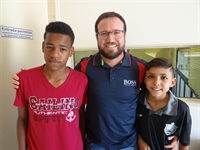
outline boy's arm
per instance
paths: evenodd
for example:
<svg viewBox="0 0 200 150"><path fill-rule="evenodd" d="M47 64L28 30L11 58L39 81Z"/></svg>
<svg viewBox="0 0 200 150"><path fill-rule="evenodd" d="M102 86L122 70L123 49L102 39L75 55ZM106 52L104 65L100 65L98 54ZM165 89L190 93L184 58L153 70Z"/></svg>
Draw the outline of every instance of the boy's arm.
<svg viewBox="0 0 200 150"><path fill-rule="evenodd" d="M189 145L187 146L183 146L180 142L179 146L179 150L189 150Z"/></svg>
<svg viewBox="0 0 200 150"><path fill-rule="evenodd" d="M83 144L84 147L85 145L85 121L86 123L85 118L85 105L82 105L79 110L80 124L79 124L82 136Z"/></svg>
<svg viewBox="0 0 200 150"><path fill-rule="evenodd" d="M21 150L27 150L27 146L26 137L28 126L28 108L26 107L18 107L18 111L17 126L17 133L18 145L18 149Z"/></svg>
<svg viewBox="0 0 200 150"><path fill-rule="evenodd" d="M138 144L139 150L151 150L147 143L144 141L143 140L141 136L139 134L138 139Z"/></svg>

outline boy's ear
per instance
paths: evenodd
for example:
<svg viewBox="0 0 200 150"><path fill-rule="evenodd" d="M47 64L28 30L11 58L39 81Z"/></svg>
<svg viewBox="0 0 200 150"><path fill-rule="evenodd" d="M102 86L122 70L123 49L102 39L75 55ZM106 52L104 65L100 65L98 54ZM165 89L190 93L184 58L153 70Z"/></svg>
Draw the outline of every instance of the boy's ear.
<svg viewBox="0 0 200 150"><path fill-rule="evenodd" d="M70 53L69 57L71 57L73 55L74 51L74 47L72 45L70 49Z"/></svg>
<svg viewBox="0 0 200 150"><path fill-rule="evenodd" d="M177 79L175 78L173 78L172 81L171 87L173 87L176 83Z"/></svg>

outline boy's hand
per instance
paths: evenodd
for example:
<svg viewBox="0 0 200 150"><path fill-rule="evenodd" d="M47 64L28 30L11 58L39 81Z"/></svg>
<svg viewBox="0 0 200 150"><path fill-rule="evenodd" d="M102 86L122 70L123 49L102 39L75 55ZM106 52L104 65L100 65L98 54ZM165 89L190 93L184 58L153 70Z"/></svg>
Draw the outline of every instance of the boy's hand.
<svg viewBox="0 0 200 150"><path fill-rule="evenodd" d="M171 150L179 150L179 144L178 137L176 136L172 136L168 137L168 140L172 140L173 138L173 140L170 144L166 145L165 144L165 148L171 148Z"/></svg>

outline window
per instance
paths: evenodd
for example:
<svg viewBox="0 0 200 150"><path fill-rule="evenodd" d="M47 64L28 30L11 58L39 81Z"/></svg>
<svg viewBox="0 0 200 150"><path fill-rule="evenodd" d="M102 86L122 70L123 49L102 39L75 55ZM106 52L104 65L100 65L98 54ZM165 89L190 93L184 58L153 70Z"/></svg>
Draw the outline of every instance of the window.
<svg viewBox="0 0 200 150"><path fill-rule="evenodd" d="M172 92L178 97L193 98L200 98L200 81L199 77L200 73L200 46L192 46L190 47L178 47L172 48L174 47L168 48L155 48L135 49L128 49L127 52L136 57L146 60L147 62L156 57L162 57L166 58L171 61L173 66L175 70L175 75L177 79L177 82L176 86L172 88ZM74 54L74 64L76 65L81 59L81 58L90 56L90 55L94 54L99 50L79 50L81 51L76 50Z"/></svg>

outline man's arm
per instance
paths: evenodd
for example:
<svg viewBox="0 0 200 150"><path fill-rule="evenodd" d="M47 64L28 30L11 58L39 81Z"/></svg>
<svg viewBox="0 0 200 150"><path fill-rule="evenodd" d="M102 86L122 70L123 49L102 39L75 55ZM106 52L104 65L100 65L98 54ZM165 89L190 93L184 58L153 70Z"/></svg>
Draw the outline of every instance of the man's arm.
<svg viewBox="0 0 200 150"><path fill-rule="evenodd" d="M18 111L17 126L17 133L18 145L18 149L21 150L27 150L27 146L26 137L28 126L28 108L26 107L18 107Z"/></svg>

